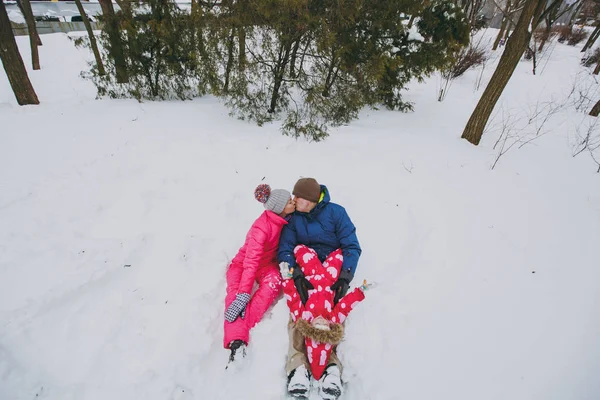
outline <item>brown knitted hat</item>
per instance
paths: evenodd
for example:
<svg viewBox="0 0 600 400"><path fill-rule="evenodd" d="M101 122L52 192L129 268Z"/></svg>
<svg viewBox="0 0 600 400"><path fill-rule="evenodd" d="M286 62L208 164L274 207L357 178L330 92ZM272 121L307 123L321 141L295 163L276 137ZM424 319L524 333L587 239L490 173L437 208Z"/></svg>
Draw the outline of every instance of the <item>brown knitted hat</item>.
<svg viewBox="0 0 600 400"><path fill-rule="evenodd" d="M320 197L321 193L321 189L319 183L313 178L302 178L298 180L293 189L293 195L310 201L318 204Z"/></svg>

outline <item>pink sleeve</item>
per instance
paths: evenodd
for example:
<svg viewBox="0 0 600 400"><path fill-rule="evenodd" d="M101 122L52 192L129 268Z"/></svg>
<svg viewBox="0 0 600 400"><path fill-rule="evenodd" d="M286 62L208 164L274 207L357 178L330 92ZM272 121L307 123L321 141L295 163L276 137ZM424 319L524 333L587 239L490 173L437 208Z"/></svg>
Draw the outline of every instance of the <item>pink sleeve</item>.
<svg viewBox="0 0 600 400"><path fill-rule="evenodd" d="M250 294L256 278L256 274L260 266L260 262L264 252L264 248L266 241L266 233L255 223L250 230L247 236L246 253L243 265L244 270L241 277L239 286L238 293L246 293Z"/></svg>
<svg viewBox="0 0 600 400"><path fill-rule="evenodd" d="M333 310L333 315L339 315L340 313L347 317L350 312L354 307L358 303L362 301L365 297L363 291L359 288L355 288L354 290L343 297L340 300L336 305Z"/></svg>

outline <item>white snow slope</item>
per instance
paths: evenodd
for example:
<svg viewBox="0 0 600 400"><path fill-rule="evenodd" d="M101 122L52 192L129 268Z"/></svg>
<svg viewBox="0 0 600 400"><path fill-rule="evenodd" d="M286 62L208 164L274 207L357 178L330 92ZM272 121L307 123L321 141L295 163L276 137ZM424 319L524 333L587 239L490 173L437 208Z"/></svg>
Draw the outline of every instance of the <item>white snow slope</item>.
<svg viewBox="0 0 600 400"><path fill-rule="evenodd" d="M281 299L252 333L246 365L230 374L224 370L228 352L221 347L226 268L262 207L253 198L253 187L262 182L289 189L300 176L313 176L329 187L333 201L344 205L356 226L363 252L353 285L365 279L379 283L348 319L345 341L339 347L347 385L344 400L362 399L451 400L591 400L600 399L600 176L589 154L572 157L577 124L589 124L594 118L566 107L543 127L548 133L521 148L514 147L490 170L499 148L492 149L500 131L497 117L478 148L459 138L463 128L490 77L497 59L485 67L481 88L473 90L481 70L470 71L453 84L444 102L436 102L438 77L411 86L405 97L416 104L414 113L365 110L357 122L335 129L324 143L311 143L282 136L276 123L261 128L229 117L227 109L213 96L187 102L138 102L131 100L96 100L93 84L78 77L90 55L75 48L64 34L44 35L40 54L42 70L29 73L42 105L17 107L4 72L0 72L0 399L86 400L281 399L284 394L287 308ZM564 100L575 83L594 82L579 64L579 48L553 43L534 77L529 63L521 62L499 104L505 116L529 112L551 98ZM28 38L17 38L24 60L29 63Z"/></svg>

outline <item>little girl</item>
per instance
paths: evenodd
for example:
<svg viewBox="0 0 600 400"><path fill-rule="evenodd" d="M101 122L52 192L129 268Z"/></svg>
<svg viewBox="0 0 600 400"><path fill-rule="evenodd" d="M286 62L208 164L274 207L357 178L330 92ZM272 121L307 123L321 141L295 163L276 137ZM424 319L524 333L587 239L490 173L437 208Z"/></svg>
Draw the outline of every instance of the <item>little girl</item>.
<svg viewBox="0 0 600 400"><path fill-rule="evenodd" d="M287 223L286 217L296 209L289 192L283 189L271 190L270 185L262 184L255 189L255 199L264 204L265 210L253 224L247 234L244 244L233 259L226 274L227 284L225 303L224 347L231 350L229 362L234 361L239 354L245 355L245 348L249 341L249 332L262 318L264 314L278 295L281 287L281 279L276 257L281 230ZM255 281L259 284L258 289L252 294L253 285Z"/></svg>
<svg viewBox="0 0 600 400"><path fill-rule="evenodd" d="M343 262L342 250L338 249L331 253L322 264L314 250L304 245L298 245L294 250L294 255L298 266L302 271L313 288L308 291L308 300L303 304L292 279L292 272L288 270L286 265L282 266L283 289L292 320L305 339L306 353L311 373L317 381L321 379L331 362L330 357L335 350L336 345L340 343L343 337L344 329L343 323L356 304L365 298L364 293L369 287L366 282L341 298L337 304L333 301L335 293L329 288L338 278ZM321 387L321 398L334 399L341 395L341 388Z"/></svg>

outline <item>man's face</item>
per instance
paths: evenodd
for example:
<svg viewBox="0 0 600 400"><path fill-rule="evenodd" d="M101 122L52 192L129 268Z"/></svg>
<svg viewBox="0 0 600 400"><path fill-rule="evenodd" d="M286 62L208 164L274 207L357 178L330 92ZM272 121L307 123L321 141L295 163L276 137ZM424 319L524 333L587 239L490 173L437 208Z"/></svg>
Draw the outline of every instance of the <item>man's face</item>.
<svg viewBox="0 0 600 400"><path fill-rule="evenodd" d="M295 200L296 207L296 211L301 212L307 213L311 211L316 205L317 203L295 196L294 200Z"/></svg>

